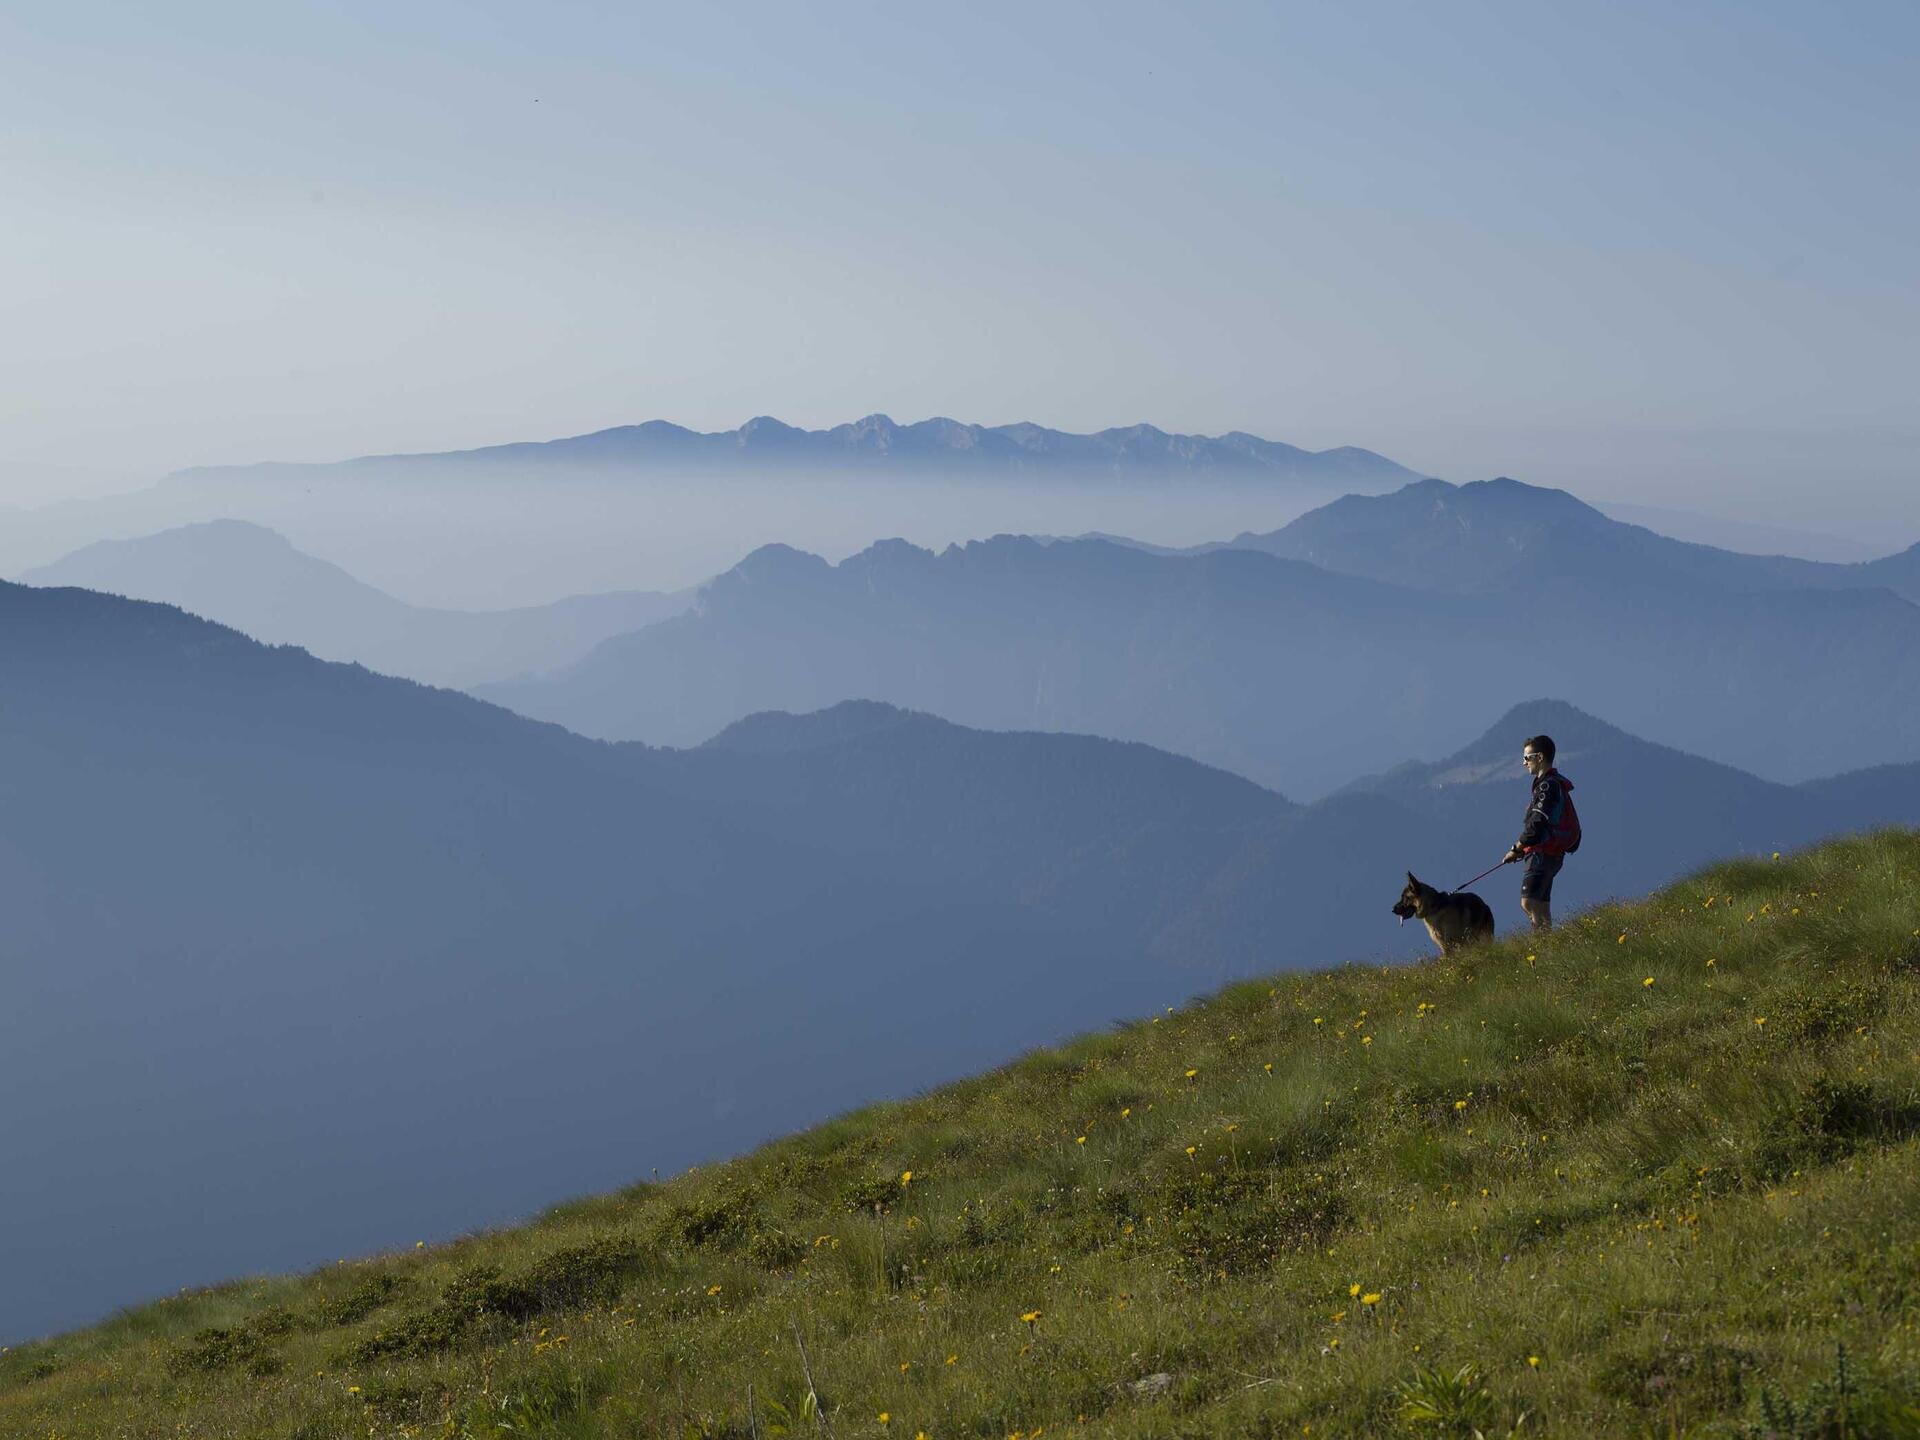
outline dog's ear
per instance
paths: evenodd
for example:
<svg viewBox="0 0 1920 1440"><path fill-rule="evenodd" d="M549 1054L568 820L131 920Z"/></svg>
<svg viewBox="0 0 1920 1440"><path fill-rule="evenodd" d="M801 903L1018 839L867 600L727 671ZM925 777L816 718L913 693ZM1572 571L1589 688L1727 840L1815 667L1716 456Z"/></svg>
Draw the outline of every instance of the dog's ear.
<svg viewBox="0 0 1920 1440"><path fill-rule="evenodd" d="M1407 871L1407 879L1409 883L1416 885L1419 883L1414 875L1412 871Z"/></svg>

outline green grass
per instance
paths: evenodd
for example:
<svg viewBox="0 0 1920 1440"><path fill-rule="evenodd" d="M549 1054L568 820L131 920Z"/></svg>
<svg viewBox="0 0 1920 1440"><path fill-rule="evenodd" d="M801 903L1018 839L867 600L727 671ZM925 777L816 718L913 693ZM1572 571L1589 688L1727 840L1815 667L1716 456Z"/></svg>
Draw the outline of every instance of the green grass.
<svg viewBox="0 0 1920 1440"><path fill-rule="evenodd" d="M1646 901L1577 915L1549 939L1503 941L1457 962L1273 977L1116 1031L1091 1035L909 1102L870 1107L720 1166L559 1207L532 1224L439 1247L181 1295L0 1357L0 1434L8 1437L655 1436L1355 1436L1920 1436L1920 834L1891 830L1783 858L1719 866Z"/></svg>

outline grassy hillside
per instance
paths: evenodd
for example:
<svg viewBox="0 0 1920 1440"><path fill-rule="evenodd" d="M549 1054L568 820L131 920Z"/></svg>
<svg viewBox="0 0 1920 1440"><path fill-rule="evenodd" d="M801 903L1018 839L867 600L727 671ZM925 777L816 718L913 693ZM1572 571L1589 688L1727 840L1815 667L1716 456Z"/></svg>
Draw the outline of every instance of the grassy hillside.
<svg viewBox="0 0 1920 1440"><path fill-rule="evenodd" d="M1241 985L1188 1008L1034 1055L974 1081L851 1115L719 1167L567 1205L516 1231L178 1296L0 1357L0 1434L11 1436L770 1436L1151 1435L1900 1436L1920 1428L1920 833L1896 831L1705 872L1642 903L1584 913L1542 942L1504 941L1460 962L1340 970Z"/></svg>

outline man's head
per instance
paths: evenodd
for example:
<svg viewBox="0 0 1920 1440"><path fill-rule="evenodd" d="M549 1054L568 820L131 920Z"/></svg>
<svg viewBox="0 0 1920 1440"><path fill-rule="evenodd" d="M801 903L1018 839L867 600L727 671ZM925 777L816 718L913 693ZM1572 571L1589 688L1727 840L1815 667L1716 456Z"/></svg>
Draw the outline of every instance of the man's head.
<svg viewBox="0 0 1920 1440"><path fill-rule="evenodd" d="M1547 735L1537 735L1525 741L1523 747L1523 764L1530 775L1537 777L1552 768L1556 751L1554 741Z"/></svg>

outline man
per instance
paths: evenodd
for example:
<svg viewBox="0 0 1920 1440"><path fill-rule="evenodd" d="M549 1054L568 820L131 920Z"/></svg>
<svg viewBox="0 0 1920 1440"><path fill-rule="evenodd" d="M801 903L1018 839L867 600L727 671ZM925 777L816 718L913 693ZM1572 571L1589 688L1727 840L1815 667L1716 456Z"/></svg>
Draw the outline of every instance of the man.
<svg viewBox="0 0 1920 1440"><path fill-rule="evenodd" d="M1522 761L1533 781L1532 797L1524 816L1522 834L1504 858L1504 864L1525 860L1521 886L1521 906L1536 932L1551 929L1551 894L1553 881L1563 865L1565 855L1579 848L1581 827L1570 797L1572 785L1553 768L1556 749L1552 738L1540 734L1524 742Z"/></svg>

